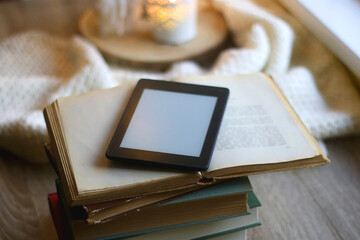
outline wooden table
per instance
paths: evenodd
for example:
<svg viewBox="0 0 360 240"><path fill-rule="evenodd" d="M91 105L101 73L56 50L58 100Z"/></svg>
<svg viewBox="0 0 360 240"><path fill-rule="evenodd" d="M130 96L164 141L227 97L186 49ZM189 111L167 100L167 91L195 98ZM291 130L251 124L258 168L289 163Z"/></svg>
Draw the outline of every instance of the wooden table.
<svg viewBox="0 0 360 240"><path fill-rule="evenodd" d="M326 166L252 176L251 180L255 191L263 205L260 209L260 215L263 226L248 230L249 239L360 239L360 138L351 137L329 140L326 143L332 163ZM50 165L32 165L14 157L6 152L0 150L0 239L56 239L56 232L50 216L47 203L47 193L55 191L55 185L54 180L56 176ZM46 30L52 33L69 36L76 31L76 21L81 14L93 1L55 1L49 2L6 2L0 3L0 40L12 33L34 28Z"/></svg>

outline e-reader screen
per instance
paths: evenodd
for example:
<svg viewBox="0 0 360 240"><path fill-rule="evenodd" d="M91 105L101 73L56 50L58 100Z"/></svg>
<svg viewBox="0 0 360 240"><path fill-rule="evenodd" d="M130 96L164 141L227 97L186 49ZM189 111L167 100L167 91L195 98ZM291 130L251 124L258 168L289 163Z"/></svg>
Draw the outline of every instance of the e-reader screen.
<svg viewBox="0 0 360 240"><path fill-rule="evenodd" d="M204 170L208 167L216 140L229 92L226 88L152 80L142 79L137 84L121 119L118 127L109 146L106 154L109 159L122 161L156 163L200 170Z"/></svg>
<svg viewBox="0 0 360 240"><path fill-rule="evenodd" d="M143 150L199 157L201 152L214 110L217 99L217 97L159 90L149 89L145 89L142 94L136 108L122 141L120 147Z"/></svg>

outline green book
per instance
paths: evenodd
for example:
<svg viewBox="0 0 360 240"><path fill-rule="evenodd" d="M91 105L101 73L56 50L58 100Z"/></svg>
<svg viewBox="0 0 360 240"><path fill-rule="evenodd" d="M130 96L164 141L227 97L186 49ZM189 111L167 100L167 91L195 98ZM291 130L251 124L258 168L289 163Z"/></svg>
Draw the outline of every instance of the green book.
<svg viewBox="0 0 360 240"><path fill-rule="evenodd" d="M157 204L126 215L105 223L90 225L83 220L77 220L71 219L70 209L64 199L64 193L61 186L60 181L57 181L58 192L63 204L67 210L69 220L75 239L101 238L104 239L116 237L128 237L145 233L199 223L217 220L231 216L236 216L250 214L247 202L247 193L253 190L247 177L243 177L220 183L165 203Z"/></svg>
<svg viewBox="0 0 360 240"><path fill-rule="evenodd" d="M216 221L211 221L195 224L188 224L181 227L172 228L161 231L152 232L128 238L130 240L150 240L154 239L159 240L165 240L170 239L175 240L190 239L203 240L228 234L244 230L249 228L254 227L261 225L258 214L258 210L261 204L254 192L249 192L247 202L250 209L250 214L237 216L233 217L224 217Z"/></svg>

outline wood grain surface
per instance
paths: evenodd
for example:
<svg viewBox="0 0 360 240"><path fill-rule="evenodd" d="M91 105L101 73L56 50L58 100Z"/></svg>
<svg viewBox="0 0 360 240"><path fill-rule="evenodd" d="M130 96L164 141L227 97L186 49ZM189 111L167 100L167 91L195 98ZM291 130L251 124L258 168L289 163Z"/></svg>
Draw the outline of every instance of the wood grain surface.
<svg viewBox="0 0 360 240"><path fill-rule="evenodd" d="M50 214L47 201L47 193L56 191L55 186L55 182L56 175L50 165L33 165L16 158L5 152L0 152L0 239L56 239L56 232Z"/></svg>
<svg viewBox="0 0 360 240"><path fill-rule="evenodd" d="M331 139L326 142L332 162L326 166L252 176L251 180L255 191L263 205L260 209L260 214L262 226L248 230L248 239L322 239L326 240L339 239L360 239L360 137ZM56 176L50 165L32 165L14 157L6 152L0 152L0 239L57 239L55 229L50 216L47 201L47 193L55 191L54 180ZM0 2L0 40L14 33L31 29L44 30L57 35L70 36L77 32L76 27L79 16L94 2L89 0L71 1L32 1L26 2L10 1Z"/></svg>
<svg viewBox="0 0 360 240"><path fill-rule="evenodd" d="M254 176L250 178L255 191L263 205L260 209L260 216L263 225L258 228L249 230L250 239L360 239L360 226L359 222L360 216L360 138L345 138L343 139L336 139L327 141L327 146L331 163L325 166Z"/></svg>

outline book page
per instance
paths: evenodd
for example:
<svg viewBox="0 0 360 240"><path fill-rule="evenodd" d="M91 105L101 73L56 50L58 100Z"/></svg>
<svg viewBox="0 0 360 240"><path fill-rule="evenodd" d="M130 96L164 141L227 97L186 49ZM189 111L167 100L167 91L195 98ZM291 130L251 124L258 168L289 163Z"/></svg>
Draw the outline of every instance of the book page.
<svg viewBox="0 0 360 240"><path fill-rule="evenodd" d="M321 154L315 143L296 116L291 112L287 103L277 91L272 82L266 75L257 74L227 77L214 76L188 77L178 81L200 84L226 87L230 89L230 95L211 162L208 171L231 167L288 162L295 160L310 158ZM80 192L101 190L121 186L129 186L151 181L177 179L182 176L180 184L195 183L200 176L195 172L154 168L141 165L131 165L109 160L104 155L118 124L134 85L124 85L117 88L94 91L86 94L59 99L58 104L60 122L68 151L77 189ZM168 185L168 181L163 181Z"/></svg>
<svg viewBox="0 0 360 240"><path fill-rule="evenodd" d="M106 158L105 154L117 126L119 122L123 111L135 85L125 85L115 88L95 91L75 96L59 99L59 108L61 119L61 123L67 144L70 160L78 191L90 191L134 184L154 180L162 179L179 175L180 171L176 170L171 171L167 170L151 168L149 166L137 165L133 166L116 161L112 161Z"/></svg>
<svg viewBox="0 0 360 240"><path fill-rule="evenodd" d="M302 125L296 120L277 93L270 80L266 75L258 74L235 76L231 77L211 76L198 77L178 79L177 81L200 84L226 87L230 89L230 95L213 155L208 171L229 167L259 164L265 164L285 162L294 160L314 157L320 153L318 151L305 133Z"/></svg>

